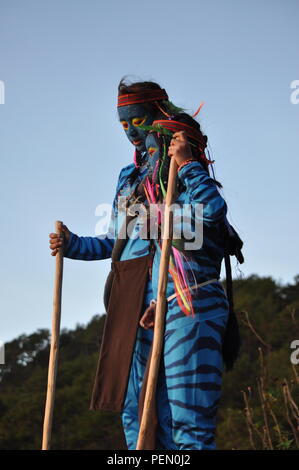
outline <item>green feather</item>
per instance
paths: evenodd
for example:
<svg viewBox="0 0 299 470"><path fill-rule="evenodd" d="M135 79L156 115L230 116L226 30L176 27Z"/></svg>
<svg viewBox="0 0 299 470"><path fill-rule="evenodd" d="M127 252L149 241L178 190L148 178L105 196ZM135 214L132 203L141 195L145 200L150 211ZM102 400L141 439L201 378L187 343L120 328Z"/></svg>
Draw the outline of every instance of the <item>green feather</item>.
<svg viewBox="0 0 299 470"><path fill-rule="evenodd" d="M139 126L140 129L147 131L159 132L160 134L170 136L168 137L172 137L173 135L173 133L167 129L166 129L159 124L158 125L154 125L150 126L146 125Z"/></svg>
<svg viewBox="0 0 299 470"><path fill-rule="evenodd" d="M184 252L185 251L184 246L185 245L185 241L181 239L173 239L172 241L172 245L178 250L181 252Z"/></svg>
<svg viewBox="0 0 299 470"><path fill-rule="evenodd" d="M159 175L160 185L163 197L164 200L166 196L166 191L165 187L163 183L162 176L162 171L163 167L166 162L166 143L164 137L163 140L163 153L162 160L159 171Z"/></svg>
<svg viewBox="0 0 299 470"><path fill-rule="evenodd" d="M143 125L138 127L141 129L145 131L151 131L155 132L168 136L172 138L172 137L174 133L167 129L166 129L159 124L152 126ZM198 145L197 145L192 142L191 142L189 138L187 138L189 145L194 146L192 147L198 148Z"/></svg>

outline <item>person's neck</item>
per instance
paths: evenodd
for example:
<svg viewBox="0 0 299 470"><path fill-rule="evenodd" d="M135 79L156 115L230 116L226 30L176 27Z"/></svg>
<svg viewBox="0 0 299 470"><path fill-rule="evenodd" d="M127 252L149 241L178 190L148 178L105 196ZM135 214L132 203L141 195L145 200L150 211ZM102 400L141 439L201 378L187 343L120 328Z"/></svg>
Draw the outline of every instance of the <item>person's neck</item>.
<svg viewBox="0 0 299 470"><path fill-rule="evenodd" d="M140 172L143 172L147 166L148 155L146 151L142 152L141 151L141 156L140 160L139 169Z"/></svg>

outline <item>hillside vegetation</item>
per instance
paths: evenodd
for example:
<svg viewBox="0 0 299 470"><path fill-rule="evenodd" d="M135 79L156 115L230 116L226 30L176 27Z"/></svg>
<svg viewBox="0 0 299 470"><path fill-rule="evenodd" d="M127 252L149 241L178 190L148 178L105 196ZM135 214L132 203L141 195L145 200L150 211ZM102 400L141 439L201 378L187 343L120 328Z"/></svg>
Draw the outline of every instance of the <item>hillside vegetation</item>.
<svg viewBox="0 0 299 470"><path fill-rule="evenodd" d="M240 357L233 371L224 374L222 394L218 417L217 442L218 449L299 449L299 365L293 365L290 359L292 353L291 342L299 339L299 275L294 279L294 283L282 287L270 277L251 276L246 279L234 281L235 309L239 319L242 337L242 347ZM52 449L126 449L119 415L111 412L89 411L89 405L105 317L97 315L86 325L79 325L73 330L61 331L59 361L52 441ZM0 449L40 449L41 445L49 353L49 330L37 330L32 335L22 335L5 345L6 364L0 367Z"/></svg>

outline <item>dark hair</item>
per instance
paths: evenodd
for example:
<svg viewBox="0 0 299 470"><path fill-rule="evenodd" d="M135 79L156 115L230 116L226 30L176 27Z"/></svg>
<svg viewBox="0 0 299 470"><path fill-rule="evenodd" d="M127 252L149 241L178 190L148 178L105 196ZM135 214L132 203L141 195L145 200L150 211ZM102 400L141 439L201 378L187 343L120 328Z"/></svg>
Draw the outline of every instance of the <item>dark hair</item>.
<svg viewBox="0 0 299 470"><path fill-rule="evenodd" d="M204 140L207 142L207 136L204 135L201 130L200 124L188 114L184 112L184 109L176 106L169 100L161 100L158 104L155 102L141 103L144 107L155 114L155 119L165 119L165 115L173 119L189 125L202 134ZM161 87L158 83L151 81L141 81L131 82L124 76L120 81L118 87L118 95L131 94L148 90L154 90L161 89ZM195 147L191 146L191 150L194 157L199 160L209 174L207 163L200 159L200 152ZM163 169L162 176L163 181L167 186L168 173L170 161L168 159L166 164ZM133 172L130 179L133 181L138 173L137 167ZM221 183L214 179L216 185L221 188L222 187ZM167 137L165 141L169 144Z"/></svg>
<svg viewBox="0 0 299 470"><path fill-rule="evenodd" d="M125 77L123 77L119 83L118 88L118 94L120 95L136 93L141 91L150 90L161 89L160 85L154 82L150 81L137 82L129 83Z"/></svg>
<svg viewBox="0 0 299 470"><path fill-rule="evenodd" d="M181 122L190 126L196 129L196 131L200 133L204 142L207 144L208 139L206 135L203 134L200 125L196 120L186 113L181 113L173 117L174 120ZM199 160L200 158L200 152L197 146L198 145L196 142L189 138L190 141L196 145L196 147L191 146L192 155L197 159ZM208 172L208 167L207 163L201 160L201 162L207 172Z"/></svg>
<svg viewBox="0 0 299 470"><path fill-rule="evenodd" d="M118 87L118 95L131 94L141 92L147 90L157 90L162 88L158 83L151 81L147 81L129 82L124 76L120 81ZM159 107L155 102L141 103L144 107L155 114L155 119L161 119L167 115L171 115L179 113L184 110L176 106L169 100L159 100Z"/></svg>
<svg viewBox="0 0 299 470"><path fill-rule="evenodd" d="M203 134L200 125L196 120L186 113L180 113L173 116L172 117L173 120L181 122L190 126L196 129L202 136L203 140L207 143L208 139L206 135ZM207 173L209 174L208 164L201 158L201 154L198 148L196 142L189 138L190 142L195 143L196 147L191 146L191 150L193 157L197 159L202 165ZM168 175L170 163L170 159L167 159L165 164L163 166L161 174L162 180L165 187L167 187ZM159 140L160 148L160 152L163 152L163 144L169 145L171 139L172 138L164 135ZM222 188L222 184L213 178L214 182L218 187ZM178 181L179 187L178 186L179 193L183 189L181 185L180 181Z"/></svg>

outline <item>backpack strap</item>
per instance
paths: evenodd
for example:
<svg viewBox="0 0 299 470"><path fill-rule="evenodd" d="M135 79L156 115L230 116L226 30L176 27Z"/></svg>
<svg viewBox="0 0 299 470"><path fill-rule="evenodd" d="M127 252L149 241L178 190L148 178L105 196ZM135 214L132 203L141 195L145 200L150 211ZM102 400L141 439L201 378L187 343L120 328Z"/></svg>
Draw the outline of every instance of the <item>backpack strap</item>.
<svg viewBox="0 0 299 470"><path fill-rule="evenodd" d="M234 310L233 291L233 286L230 256L235 256L241 264L245 261L241 250L243 243L236 231L228 222L226 218L225 222L224 233L224 257L226 273L226 290L229 307L229 312L228 319L224 335L222 348L223 358L226 367L226 371L233 369L234 363L238 357L241 344L241 339L238 321Z"/></svg>

